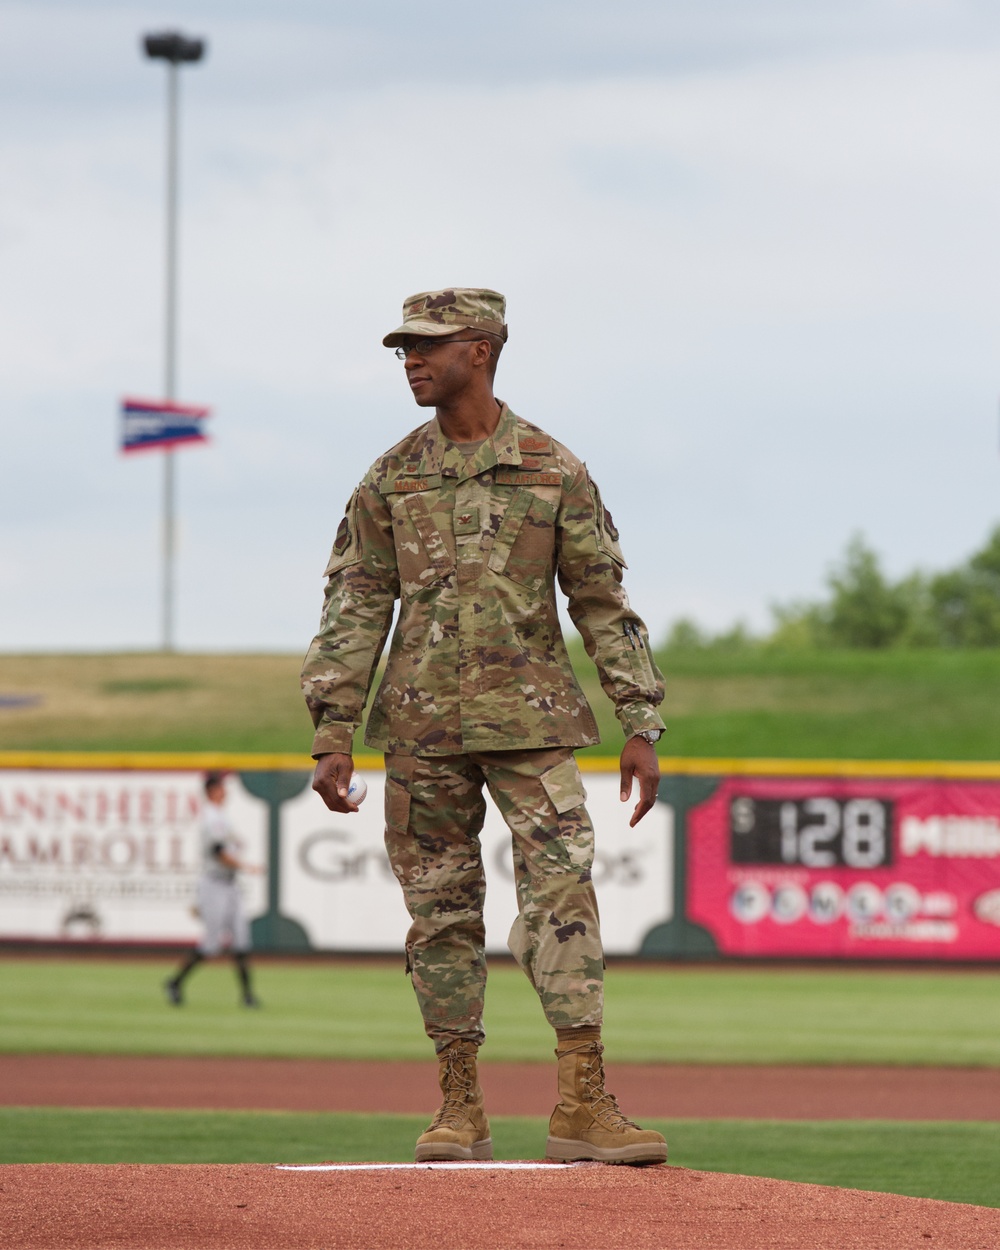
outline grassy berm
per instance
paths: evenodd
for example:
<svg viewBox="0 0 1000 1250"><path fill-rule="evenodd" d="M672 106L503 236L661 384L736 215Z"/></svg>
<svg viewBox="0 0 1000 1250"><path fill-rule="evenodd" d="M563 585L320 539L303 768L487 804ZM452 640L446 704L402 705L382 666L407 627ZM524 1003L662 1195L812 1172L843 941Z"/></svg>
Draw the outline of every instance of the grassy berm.
<svg viewBox="0 0 1000 1250"><path fill-rule="evenodd" d="M987 760L1000 758L1000 650L930 650L785 652L748 650L733 653L665 652L658 657L668 683L664 711L670 727L660 753L676 756ZM298 690L299 655L121 653L76 655L0 655L0 750L162 750L308 753L312 730ZM579 643L572 648L574 663L597 715L604 743L590 753L617 754L622 739L611 708Z"/></svg>

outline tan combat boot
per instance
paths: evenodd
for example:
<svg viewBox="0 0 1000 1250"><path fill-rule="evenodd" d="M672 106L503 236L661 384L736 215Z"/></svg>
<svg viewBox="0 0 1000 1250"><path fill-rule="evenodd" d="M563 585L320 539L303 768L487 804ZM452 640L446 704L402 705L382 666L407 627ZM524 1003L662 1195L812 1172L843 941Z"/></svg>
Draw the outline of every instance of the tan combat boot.
<svg viewBox="0 0 1000 1250"><path fill-rule="evenodd" d="M444 1100L428 1128L417 1140L415 1152L416 1162L460 1160L491 1160L493 1155L489 1124L484 1109L483 1093L478 1081L476 1061L478 1047L474 1042L455 1041L439 1053L439 1081Z"/></svg>
<svg viewBox="0 0 1000 1250"><path fill-rule="evenodd" d="M598 1161L607 1163L636 1164L666 1163L667 1145L661 1134L651 1130L643 1130L623 1115L613 1094L606 1091L603 1061L603 1045L597 1040L557 1051L559 1101L551 1117L545 1159L552 1161Z"/></svg>

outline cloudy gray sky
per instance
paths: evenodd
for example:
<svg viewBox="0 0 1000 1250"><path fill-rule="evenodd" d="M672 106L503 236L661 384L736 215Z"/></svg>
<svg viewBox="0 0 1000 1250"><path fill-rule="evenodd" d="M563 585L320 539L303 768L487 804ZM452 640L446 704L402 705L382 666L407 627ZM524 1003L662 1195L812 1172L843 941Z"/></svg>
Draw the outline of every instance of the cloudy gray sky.
<svg viewBox="0 0 1000 1250"><path fill-rule="evenodd" d="M511 337L498 378L499 395L586 458L622 530L633 600L657 637L681 614L718 629L741 617L762 628L772 602L817 595L852 532L864 531L892 574L952 566L980 545L1000 516L998 455L1000 148L1000 7L989 0L508 0L500 6L297 0L146 4L1 0L0 18L0 649L156 647L159 643L161 457L118 454L117 405L122 394L158 395L162 382L164 70L139 55L140 34L174 25L210 41L207 62L183 71L180 397L213 406L211 447L180 450L177 639L182 649L304 649L318 621L324 563L347 495L371 460L422 419L381 341L409 292L451 284L492 286L507 294Z"/></svg>

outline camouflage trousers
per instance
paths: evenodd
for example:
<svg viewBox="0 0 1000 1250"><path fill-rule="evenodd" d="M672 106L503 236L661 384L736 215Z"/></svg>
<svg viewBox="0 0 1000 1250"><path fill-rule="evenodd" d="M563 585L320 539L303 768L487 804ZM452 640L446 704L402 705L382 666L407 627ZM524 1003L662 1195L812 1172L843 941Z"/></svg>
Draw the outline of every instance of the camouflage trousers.
<svg viewBox="0 0 1000 1250"><path fill-rule="evenodd" d="M439 1050L455 1039L484 1040L483 1014L486 979L484 907L486 885L479 836L486 816L485 785L511 832L518 913L507 943L539 996L545 1015L554 1028L602 1023L604 963L596 898L591 877L595 841L579 769L569 748L551 750L506 751L435 757L386 755L386 849L412 921L406 940L407 962L427 1033Z"/></svg>

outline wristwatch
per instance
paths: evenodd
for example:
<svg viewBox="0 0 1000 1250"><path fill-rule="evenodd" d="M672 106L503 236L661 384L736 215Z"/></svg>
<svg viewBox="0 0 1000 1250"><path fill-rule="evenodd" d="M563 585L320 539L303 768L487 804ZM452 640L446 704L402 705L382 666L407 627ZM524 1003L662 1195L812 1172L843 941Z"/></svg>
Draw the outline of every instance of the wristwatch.
<svg viewBox="0 0 1000 1250"><path fill-rule="evenodd" d="M639 731L635 736L641 737L652 745L655 745L664 732L662 729L650 729L652 730Z"/></svg>

